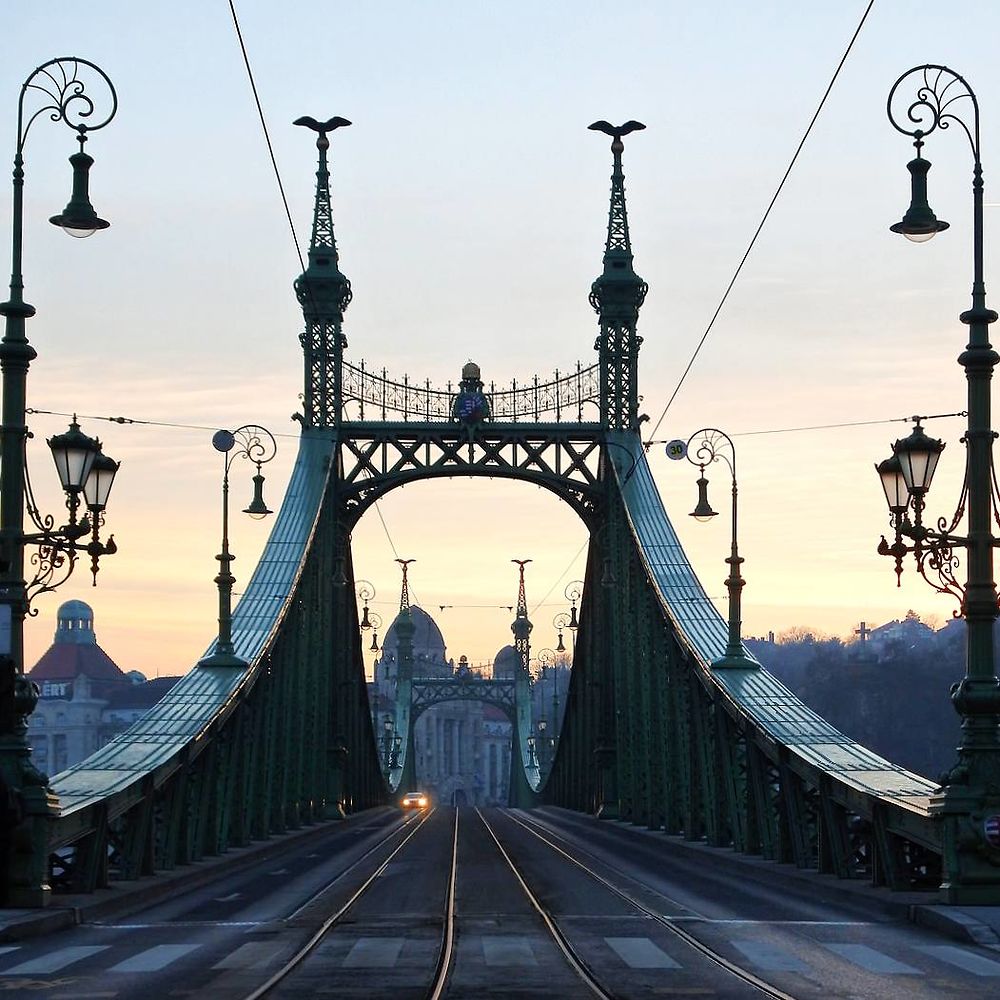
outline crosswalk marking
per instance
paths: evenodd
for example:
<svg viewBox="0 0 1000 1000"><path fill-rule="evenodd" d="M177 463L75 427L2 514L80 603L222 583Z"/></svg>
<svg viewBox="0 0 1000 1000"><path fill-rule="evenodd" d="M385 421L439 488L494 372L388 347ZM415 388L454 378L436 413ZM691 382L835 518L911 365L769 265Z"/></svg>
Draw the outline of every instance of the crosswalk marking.
<svg viewBox="0 0 1000 1000"><path fill-rule="evenodd" d="M32 959L8 969L4 970L3 975L43 974L58 971L74 963L106 950L111 946L74 946L56 950L38 958Z"/></svg>
<svg viewBox="0 0 1000 1000"><path fill-rule="evenodd" d="M527 938L518 936L506 936L484 935L481 940L485 963L490 966L534 966L538 964Z"/></svg>
<svg viewBox="0 0 1000 1000"><path fill-rule="evenodd" d="M343 966L347 968L384 968L395 967L406 938L398 937L362 937L357 940L344 959Z"/></svg>
<svg viewBox="0 0 1000 1000"><path fill-rule="evenodd" d="M803 972L808 971L808 966L797 957L769 943L751 940L733 940L732 944L753 964L764 971L780 971Z"/></svg>
<svg viewBox="0 0 1000 1000"><path fill-rule="evenodd" d="M626 964L635 969L675 969L680 968L679 964L647 937L604 937L605 941L618 955Z"/></svg>
<svg viewBox="0 0 1000 1000"><path fill-rule="evenodd" d="M284 947L281 943L261 941L245 943L212 967L216 971L236 968L243 969L258 969L268 964Z"/></svg>
<svg viewBox="0 0 1000 1000"><path fill-rule="evenodd" d="M995 961L953 945L930 945L928 946L919 946L919 950L933 957L960 968L977 976L990 977L1000 976L1000 962Z"/></svg>
<svg viewBox="0 0 1000 1000"><path fill-rule="evenodd" d="M871 972L881 974L899 974L922 975L920 970L891 958L876 950L865 945L846 943L841 944L824 942L822 946L843 958Z"/></svg>
<svg viewBox="0 0 1000 1000"><path fill-rule="evenodd" d="M202 946L198 944L172 944L154 946L143 951L134 956L111 967L108 971L113 972L124 972L128 973L158 971L187 954Z"/></svg>

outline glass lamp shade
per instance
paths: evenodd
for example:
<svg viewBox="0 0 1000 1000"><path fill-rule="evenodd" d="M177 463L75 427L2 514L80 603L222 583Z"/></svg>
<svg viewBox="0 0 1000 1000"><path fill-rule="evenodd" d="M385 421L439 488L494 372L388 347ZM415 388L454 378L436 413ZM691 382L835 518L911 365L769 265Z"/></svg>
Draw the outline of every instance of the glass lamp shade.
<svg viewBox="0 0 1000 1000"><path fill-rule="evenodd" d="M386 716L384 720L383 725L384 729L387 734L391 733L394 727L393 721L390 716Z"/></svg>
<svg viewBox="0 0 1000 1000"><path fill-rule="evenodd" d="M893 513L902 513L909 505L909 494L898 457L894 454L889 458L874 466L880 478L889 508Z"/></svg>
<svg viewBox="0 0 1000 1000"><path fill-rule="evenodd" d="M698 501L695 510L689 514L700 522L708 522L712 517L717 516L717 512L712 509L707 497L707 489L708 481L703 475L697 480L698 492Z"/></svg>
<svg viewBox="0 0 1000 1000"><path fill-rule="evenodd" d="M74 416L67 432L48 439L47 443L52 453L62 487L68 493L80 493L88 479L95 459L100 452L100 442L82 433Z"/></svg>
<svg viewBox="0 0 1000 1000"><path fill-rule="evenodd" d="M893 448L894 455L898 458L907 489L912 494L922 495L929 490L938 461L945 446L942 441L928 437L918 422L908 437L897 440Z"/></svg>
<svg viewBox="0 0 1000 1000"><path fill-rule="evenodd" d="M537 726L539 733L544 734L547 728L547 720L543 718L538 720Z"/></svg>
<svg viewBox="0 0 1000 1000"><path fill-rule="evenodd" d="M89 171L94 161L88 154L81 151L68 158L73 168L73 188L71 198L63 212L59 215L51 217L49 221L53 224L61 227L67 234L77 238L85 238L99 230L108 228L110 223L98 217L89 200Z"/></svg>
<svg viewBox="0 0 1000 1000"><path fill-rule="evenodd" d="M102 453L98 453L94 459L89 475L84 485L84 492L88 508L93 511L101 511L105 508L117 472L121 464Z"/></svg>
<svg viewBox="0 0 1000 1000"><path fill-rule="evenodd" d="M264 481L264 477L259 473L253 477L254 489L253 499L245 510L243 511L255 519L262 519L273 512L267 506L263 498L262 491Z"/></svg>
<svg viewBox="0 0 1000 1000"><path fill-rule="evenodd" d="M890 227L890 231L903 235L912 242L920 243L930 240L935 234L948 228L950 224L942 220L938 220L927 201L927 173L930 167L930 162L919 156L906 165L911 175L911 204L900 222Z"/></svg>

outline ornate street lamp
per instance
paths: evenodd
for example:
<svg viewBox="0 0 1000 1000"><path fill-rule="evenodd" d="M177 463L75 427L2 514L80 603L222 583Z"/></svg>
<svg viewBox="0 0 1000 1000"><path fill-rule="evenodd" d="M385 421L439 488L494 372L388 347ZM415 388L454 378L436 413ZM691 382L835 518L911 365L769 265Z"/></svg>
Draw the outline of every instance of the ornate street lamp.
<svg viewBox="0 0 1000 1000"><path fill-rule="evenodd" d="M372 627L370 619L369 601L373 599L376 593L374 586L369 582L365 580L358 580L355 585L355 592L358 598L363 601L363 613L358 626L363 630L367 630Z"/></svg>
<svg viewBox="0 0 1000 1000"><path fill-rule="evenodd" d="M990 380L998 358L989 341L989 327L998 314L987 307L983 271L983 190L978 99L965 79L946 66L928 64L910 69L893 84L886 106L892 127L913 139L918 156L907 165L911 175L911 206L901 221L890 229L920 242L947 228L928 207L926 184L929 163L920 156L926 136L957 123L970 143L973 161L973 278L971 307L959 317L969 328L968 344L958 360L966 372L968 392L965 478L953 518L939 518L934 529L923 524L924 502L943 444L926 436L917 420L913 434L892 446L899 474L889 459L877 466L885 490L896 540L891 546L883 536L878 551L895 559L897 578L902 571L903 557L913 553L919 574L938 591L956 596L967 625L965 679L952 687L952 700L963 722L957 762L941 779L942 786L931 800L931 812L943 819L943 897L946 902L965 904L997 904L1000 900L1000 849L993 831L1000 823L1000 681L996 675L994 623L999 614L992 553L999 540L994 533L999 499L993 466ZM955 577L959 562L955 550L967 551L967 578L964 588ZM968 510L968 533L955 534ZM901 496L898 477L903 479L908 497Z"/></svg>
<svg viewBox="0 0 1000 1000"><path fill-rule="evenodd" d="M26 378L30 363L38 356L25 336L25 323L36 311L23 297L22 255L23 227L24 147L31 125L41 117L64 124L75 132L81 149L69 159L74 169L73 196L64 212L50 220L74 235L85 235L109 225L94 213L87 191L87 176L93 160L82 151L90 133L105 127L117 113L117 94L108 76L94 64L76 57L60 57L37 67L23 83L18 100L17 135L13 169L12 258L9 299L0 305L6 326L0 348L0 378L2 382L2 425L0 429L0 711L0 776L21 801L29 834L19 842L31 844L9 855L6 871L0 872L0 893L5 884L8 891L0 906L42 906L48 904L46 821L59 807L45 777L31 765L26 723L37 702L37 688L23 676L23 624L34 595L54 590L71 575L80 551L90 553L95 582L99 556L115 552L113 540L101 544L99 533L111 480L110 461L102 458L98 471L107 487L99 497L89 478L100 454L100 443L82 434L74 419L69 431L49 441L71 513L67 524L57 528L53 517L40 514L31 491L26 462ZM32 581L25 580L25 545L37 545ZM37 532L24 534L25 501ZM86 503L89 514L77 519L80 503ZM90 532L90 542L81 541Z"/></svg>
<svg viewBox="0 0 1000 1000"><path fill-rule="evenodd" d="M369 650L377 653L380 648L378 636L379 629L382 627L383 619L377 612L369 612L368 616L368 625L372 630L372 638Z"/></svg>
<svg viewBox="0 0 1000 1000"><path fill-rule="evenodd" d="M578 580L572 581L565 587L564 596L571 602L570 619L566 626L575 634L579 626L579 622L577 612L577 603L582 599L584 583Z"/></svg>
<svg viewBox="0 0 1000 1000"><path fill-rule="evenodd" d="M214 448L224 455L224 471L222 485L222 538L220 554L216 557L221 566L214 581L217 585L219 598L219 632L213 652L198 662L200 667L247 667L247 662L235 654L232 639L232 589L235 579L230 571L234 558L229 551L228 524L229 470L236 457L254 462L257 473L253 476L254 490L251 502L243 512L256 519L261 519L271 513L263 499L263 478L261 466L273 459L276 453L276 443L270 432L258 425L243 425L234 431L220 430L213 435L212 442Z"/></svg>
<svg viewBox="0 0 1000 1000"><path fill-rule="evenodd" d="M700 521L707 521L718 514L710 505L707 494L708 481L704 474L706 467L720 460L728 467L731 474L732 515L731 524L731 554L725 561L731 567L726 582L729 598L728 637L724 655L712 663L713 669L735 668L752 669L758 666L744 651L741 639L741 592L745 583L739 570L744 561L738 554L738 495L735 450L731 437L716 428L703 428L692 435L684 445L683 454L689 462L699 468L698 491L698 502L691 516Z"/></svg>

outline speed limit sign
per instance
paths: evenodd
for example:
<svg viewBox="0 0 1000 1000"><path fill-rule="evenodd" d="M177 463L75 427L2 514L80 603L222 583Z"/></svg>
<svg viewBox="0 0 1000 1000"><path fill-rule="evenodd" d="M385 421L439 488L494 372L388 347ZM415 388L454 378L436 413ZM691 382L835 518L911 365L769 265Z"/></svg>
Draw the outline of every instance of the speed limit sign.
<svg viewBox="0 0 1000 1000"><path fill-rule="evenodd" d="M687 451L687 445L683 440L675 439L666 444L666 453L667 457L673 460L680 460L686 457Z"/></svg>

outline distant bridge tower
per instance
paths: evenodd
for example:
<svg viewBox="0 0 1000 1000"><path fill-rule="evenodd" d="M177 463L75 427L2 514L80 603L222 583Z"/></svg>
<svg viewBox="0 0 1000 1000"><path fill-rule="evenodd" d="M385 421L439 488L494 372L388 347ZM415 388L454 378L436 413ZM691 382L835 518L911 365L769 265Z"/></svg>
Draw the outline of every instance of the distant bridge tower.
<svg viewBox="0 0 1000 1000"><path fill-rule="evenodd" d="M305 328L300 338L304 353L304 385L302 422L305 427L325 427L337 425L341 420L343 399L342 360L347 341L342 332L343 315L352 298L351 282L341 273L333 226L327 159L329 145L328 132L352 123L336 116L323 123L307 116L296 120L295 124L310 128L318 133L316 143L319 155L313 224L306 271L294 282L295 291L304 315Z"/></svg>
<svg viewBox="0 0 1000 1000"><path fill-rule="evenodd" d="M589 301L599 316L600 332L594 347L599 353L601 398L601 423L612 431L637 431L639 426L637 380L638 354L642 339L636 332L639 311L649 287L634 271L627 216L622 162L623 136L646 127L642 123L630 120L617 128L604 121L595 122L588 128L600 131L612 137L613 166L607 240L602 274L593 282Z"/></svg>

